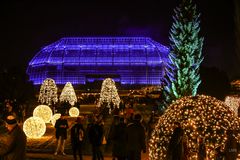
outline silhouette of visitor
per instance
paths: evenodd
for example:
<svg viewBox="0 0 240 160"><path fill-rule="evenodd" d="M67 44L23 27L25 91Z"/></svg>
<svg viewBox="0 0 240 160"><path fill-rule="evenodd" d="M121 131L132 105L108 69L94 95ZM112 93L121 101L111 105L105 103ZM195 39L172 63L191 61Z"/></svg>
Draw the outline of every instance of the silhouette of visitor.
<svg viewBox="0 0 240 160"><path fill-rule="evenodd" d="M77 160L77 151L80 159L81 160L83 159L82 154L82 147L84 135L84 129L82 123L81 117L77 117L76 123L71 127L71 141L73 153L74 160Z"/></svg>
<svg viewBox="0 0 240 160"><path fill-rule="evenodd" d="M170 160L180 160L184 159L184 155L183 138L183 129L181 127L179 122L175 122L175 124L174 122L175 128L171 137L168 148L167 155L167 159Z"/></svg>
<svg viewBox="0 0 240 160"><path fill-rule="evenodd" d="M6 117L6 126L7 132L5 133L1 133L0 138L0 157L4 158L2 159L5 160L25 160L26 158L26 136L22 129L21 129L17 123L16 117L12 115L10 115Z"/></svg>
<svg viewBox="0 0 240 160"><path fill-rule="evenodd" d="M127 149L128 159L131 160L141 160L141 152L145 153L146 151L145 136L145 132L144 128L140 122L142 118L140 114L136 114L135 116L134 114L133 122L128 124L127 128L126 129L126 135Z"/></svg>
<svg viewBox="0 0 240 160"><path fill-rule="evenodd" d="M57 155L60 149L60 152L64 155L66 155L65 151L64 153L65 144L67 137L67 135L68 123L63 114L62 114L60 118L56 121L55 125L56 131L57 147L55 152L54 155Z"/></svg>
<svg viewBox="0 0 240 160"><path fill-rule="evenodd" d="M93 122L89 124L88 129L88 137L90 142L92 146L92 159L94 160L98 159L96 160L102 160L104 159L101 149L103 134L103 128L100 122L97 118L98 117L94 117L94 118Z"/></svg>
<svg viewBox="0 0 240 160"><path fill-rule="evenodd" d="M124 119L122 116L119 120L119 124L116 125L113 130L112 137L113 144L112 153L113 158L117 157L117 160L126 160L127 156L127 152L126 149L127 145L126 138L127 135L126 130L127 127L125 123L124 124Z"/></svg>

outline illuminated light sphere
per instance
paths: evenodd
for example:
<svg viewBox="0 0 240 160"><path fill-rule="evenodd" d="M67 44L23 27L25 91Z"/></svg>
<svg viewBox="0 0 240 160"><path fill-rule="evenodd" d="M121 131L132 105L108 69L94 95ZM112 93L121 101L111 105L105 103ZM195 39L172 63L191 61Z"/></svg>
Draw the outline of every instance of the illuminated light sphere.
<svg viewBox="0 0 240 160"><path fill-rule="evenodd" d="M197 141L199 137L203 137L205 141L205 145L208 149L206 154L208 159L216 159L216 148L226 145L227 135L226 131L230 129L238 132L235 133L239 133L239 120L224 102L220 101L213 97L202 95L198 95L196 96L190 96L184 97L173 102L159 119L157 124L156 124L149 142L149 159L152 160L166 159L166 157L170 140L175 128L174 123L179 122L184 132L184 134L187 139L188 153L189 153L188 157L191 159L195 155L198 150L198 143ZM240 135L235 135L235 137L240 137Z"/></svg>
<svg viewBox="0 0 240 160"><path fill-rule="evenodd" d="M55 126L56 121L61 117L61 114L59 113L57 113L53 115L50 121L53 126Z"/></svg>
<svg viewBox="0 0 240 160"><path fill-rule="evenodd" d="M79 109L75 107L71 107L69 110L69 115L72 117L78 117L79 115Z"/></svg>
<svg viewBox="0 0 240 160"><path fill-rule="evenodd" d="M30 138L39 138L43 136L45 134L46 130L46 125L43 119L38 117L32 117L28 118L24 123L23 126L23 130L27 137Z"/></svg>
<svg viewBox="0 0 240 160"><path fill-rule="evenodd" d="M33 112L33 116L35 117L39 117L43 119L45 123L49 123L52 117L52 112L51 108L46 105L40 105L36 107Z"/></svg>

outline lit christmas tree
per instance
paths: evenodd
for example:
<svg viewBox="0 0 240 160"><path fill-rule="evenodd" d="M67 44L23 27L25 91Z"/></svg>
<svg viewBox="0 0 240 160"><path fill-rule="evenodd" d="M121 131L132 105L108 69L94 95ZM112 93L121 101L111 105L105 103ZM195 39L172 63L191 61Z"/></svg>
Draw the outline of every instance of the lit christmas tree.
<svg viewBox="0 0 240 160"><path fill-rule="evenodd" d="M50 78L46 78L41 86L40 90L39 97L38 99L41 104L46 104L50 106L50 105L54 104L58 101L57 92L57 87L54 80Z"/></svg>
<svg viewBox="0 0 240 160"><path fill-rule="evenodd" d="M166 159L168 148L169 143L172 135L174 131L174 123L178 122L183 130L184 134L187 138L186 145L188 149L187 152L188 153L187 158L198 160L198 149L199 145L197 141L199 137L203 137L205 141L207 159L216 159L216 148L221 147L224 149L227 138L227 130L235 130L236 135L238 142L240 137L239 126L239 120L229 108L221 101L209 96L201 95L196 96L188 96L177 100L168 107L164 114L160 117L158 122L153 131L151 138L149 142L149 154L150 160L159 160Z"/></svg>
<svg viewBox="0 0 240 160"><path fill-rule="evenodd" d="M120 100L120 98L118 94L117 88L116 88L114 80L110 78L107 78L103 81L101 89L100 97L99 102L100 100L100 105L104 104L105 102L107 105L107 106L110 110L109 112L111 113L111 109L110 106L112 102L114 106L115 107L119 108Z"/></svg>
<svg viewBox="0 0 240 160"><path fill-rule="evenodd" d="M76 96L75 91L71 83L69 82L67 82L64 87L61 93L60 98L59 97L60 102L67 102L73 106L77 101L77 97Z"/></svg>
<svg viewBox="0 0 240 160"><path fill-rule="evenodd" d="M199 69L200 65L203 60L202 53L203 38L199 38L198 34L200 30L199 21L200 14L196 13L196 5L192 5L192 0L183 0L179 7L175 8L175 16L173 16L174 21L170 33L170 38L169 36L171 42L170 47L170 55L169 53L170 62L167 66L166 71L166 85L163 92L166 105L170 105L172 101L182 97L192 95L196 95L198 86L201 82L199 73Z"/></svg>

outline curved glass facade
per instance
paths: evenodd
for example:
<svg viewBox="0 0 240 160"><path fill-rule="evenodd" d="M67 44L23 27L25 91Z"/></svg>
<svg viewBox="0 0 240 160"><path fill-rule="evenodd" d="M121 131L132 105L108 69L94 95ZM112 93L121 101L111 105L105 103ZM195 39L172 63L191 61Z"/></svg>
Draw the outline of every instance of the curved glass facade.
<svg viewBox="0 0 240 160"><path fill-rule="evenodd" d="M41 84L47 78L51 78L55 80L56 84L64 84L69 81L73 84L84 84L89 83L107 78L107 77L112 78L117 82L123 84L142 84L157 85L161 84L161 81L164 74L164 67L168 60L169 49L166 47L148 37L66 37L68 38L63 38L41 49L29 63L27 70L30 80L36 85Z"/></svg>

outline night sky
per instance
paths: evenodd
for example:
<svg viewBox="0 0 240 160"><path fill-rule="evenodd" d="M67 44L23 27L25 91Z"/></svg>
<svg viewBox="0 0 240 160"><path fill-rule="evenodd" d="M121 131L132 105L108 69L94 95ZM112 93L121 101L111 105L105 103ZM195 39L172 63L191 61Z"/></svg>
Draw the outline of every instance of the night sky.
<svg viewBox="0 0 240 160"><path fill-rule="evenodd" d="M0 8L1 28L1 42L0 67L5 68L15 66L26 68L27 64L42 47L51 43L65 36L148 36L165 45L169 45L169 41L168 37L170 28L172 24L173 9L179 4L180 0L156 1L151 0L139 1L111 1L113 2L88 0L79 2L75 1L50 1L28 2L24 1L18 2L12 1L3 3ZM234 6L232 0L195 0L198 11L201 12L201 35L205 37L203 52L205 58L202 65L208 67L215 67L228 73L229 78L240 77L240 65L237 61L235 50L234 29Z"/></svg>

